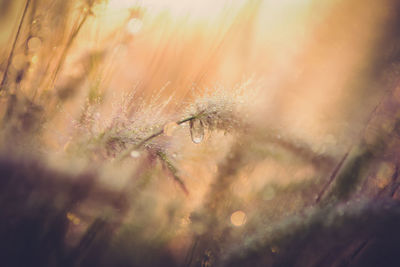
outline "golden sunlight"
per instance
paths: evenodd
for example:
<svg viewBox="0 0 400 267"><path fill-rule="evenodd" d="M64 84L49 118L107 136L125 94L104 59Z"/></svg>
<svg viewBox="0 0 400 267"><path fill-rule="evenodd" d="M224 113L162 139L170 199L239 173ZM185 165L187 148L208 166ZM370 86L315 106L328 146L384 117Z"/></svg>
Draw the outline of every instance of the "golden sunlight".
<svg viewBox="0 0 400 267"><path fill-rule="evenodd" d="M225 9L243 5L247 1L243 0L205 0L201 1L183 0L172 0L168 1L162 0L110 0L108 6L111 9L119 10L123 9L139 7L145 8L147 10L152 13L168 12L172 17L194 17L198 19L209 19L219 13Z"/></svg>
<svg viewBox="0 0 400 267"><path fill-rule="evenodd" d="M400 226L400 85L400 0L56 0L0 0L0 225L0 266L95 266L164 267L187 266L229 267L233 266L341 266L345 263L351 266L400 266Z"/></svg>

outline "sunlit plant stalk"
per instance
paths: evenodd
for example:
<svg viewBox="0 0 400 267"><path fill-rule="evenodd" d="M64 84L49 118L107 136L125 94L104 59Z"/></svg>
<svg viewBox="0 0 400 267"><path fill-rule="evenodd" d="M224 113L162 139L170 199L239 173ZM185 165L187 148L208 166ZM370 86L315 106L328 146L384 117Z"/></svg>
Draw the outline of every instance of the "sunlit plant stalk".
<svg viewBox="0 0 400 267"><path fill-rule="evenodd" d="M13 42L9 56L7 60L7 61L4 73L2 80L0 84L0 91L4 90L4 88L6 84L8 76L9 67L10 67L18 40L21 32L22 26L26 16L31 0L27 0L25 4L24 10L19 24L18 27L16 35Z"/></svg>
<svg viewBox="0 0 400 267"><path fill-rule="evenodd" d="M65 46L57 63L57 65L52 77L50 85L50 89L53 86L56 80L58 75L62 68L65 62L66 58L67 55L72 46L72 45L78 34L87 20L88 16L92 14L91 7L91 6L88 8L84 8L83 12L84 14L78 25L74 30L68 40Z"/></svg>
<svg viewBox="0 0 400 267"><path fill-rule="evenodd" d="M120 159L121 160L122 160L129 156L132 151L139 149L145 145L147 143L153 139L159 136L164 133L164 129L160 129L146 138L141 141L132 148L127 150L127 152L122 155ZM199 114L191 116L188 117L183 119L176 122L177 125L181 125L182 124L198 118L202 113L199 113Z"/></svg>
<svg viewBox="0 0 400 267"><path fill-rule="evenodd" d="M336 180L339 175L340 172L343 168L344 164L353 148L353 144L342 157L333 170L327 182L323 186L319 193L318 193L316 198L315 201L316 204L320 203L323 198L332 185ZM369 126L372 120L376 115L378 111L379 107L383 105L385 98L390 97L393 95L393 90L391 90L384 94L381 99L374 108L371 112L365 125L359 134L361 140L363 135L364 136L368 126Z"/></svg>
<svg viewBox="0 0 400 267"><path fill-rule="evenodd" d="M174 165L169 159L166 154L162 150L158 150L156 153L157 156L168 169L171 173L175 181L186 195L189 195L189 192L184 182L178 175L178 170ZM127 150L127 152L122 155L119 160L122 160L126 158L134 151L140 148L153 139L159 136L164 133L164 129L161 129L144 139L132 148ZM200 112L199 114L192 116L190 116L184 119L174 122L178 125L180 125L187 122L191 122L194 120L199 119L199 117L205 112Z"/></svg>
<svg viewBox="0 0 400 267"><path fill-rule="evenodd" d="M165 165L170 171L174 179L178 184L187 196L188 194L189 196L189 192L185 184L181 178L177 175L178 171L177 169L172 163L164 152L158 150L157 155L162 161Z"/></svg>

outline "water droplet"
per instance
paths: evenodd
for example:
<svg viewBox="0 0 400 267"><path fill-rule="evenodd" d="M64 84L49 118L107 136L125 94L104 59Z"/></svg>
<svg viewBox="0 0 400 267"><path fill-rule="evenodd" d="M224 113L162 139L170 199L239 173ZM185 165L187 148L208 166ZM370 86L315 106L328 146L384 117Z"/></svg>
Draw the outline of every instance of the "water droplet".
<svg viewBox="0 0 400 267"><path fill-rule="evenodd" d="M167 123L164 127L163 131L166 136L172 136L175 131L178 127L178 124L175 122L169 122L171 123Z"/></svg>
<svg viewBox="0 0 400 267"><path fill-rule="evenodd" d="M130 156L133 158L138 158L140 156L140 152L135 150L133 150L132 152L131 150Z"/></svg>
<svg viewBox="0 0 400 267"><path fill-rule="evenodd" d="M204 138L204 129L203 122L199 119L195 118L195 119L190 120L190 132L192 141L196 144L197 144L201 143Z"/></svg>

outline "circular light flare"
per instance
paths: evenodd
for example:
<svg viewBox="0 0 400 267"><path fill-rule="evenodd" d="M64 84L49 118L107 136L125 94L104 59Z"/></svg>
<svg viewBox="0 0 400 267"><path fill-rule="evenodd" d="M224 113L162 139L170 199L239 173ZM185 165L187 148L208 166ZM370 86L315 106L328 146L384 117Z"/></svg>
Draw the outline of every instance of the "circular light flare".
<svg viewBox="0 0 400 267"><path fill-rule="evenodd" d="M246 215L243 211L239 210L234 212L233 212L230 219L232 224L237 227L241 226L245 224L247 220L247 216Z"/></svg>
<svg viewBox="0 0 400 267"><path fill-rule="evenodd" d="M33 57L32 55L31 62L32 64L36 64L37 63L39 59L38 55L34 55Z"/></svg>
<svg viewBox="0 0 400 267"><path fill-rule="evenodd" d="M131 34L135 35L135 34L139 33L142 28L143 24L142 20L141 20L137 18L133 18L129 20L126 26L127 31Z"/></svg>
<svg viewBox="0 0 400 267"><path fill-rule="evenodd" d="M21 53L15 55L12 60L12 66L16 69L21 69L27 64L28 60L27 56L25 54Z"/></svg>
<svg viewBox="0 0 400 267"><path fill-rule="evenodd" d="M27 45L29 50L33 52L39 50L42 44L42 42L40 38L38 37L31 37L28 41Z"/></svg>
<svg viewBox="0 0 400 267"><path fill-rule="evenodd" d="M133 158L139 158L140 156L140 152L135 150L134 150L130 152L130 156Z"/></svg>

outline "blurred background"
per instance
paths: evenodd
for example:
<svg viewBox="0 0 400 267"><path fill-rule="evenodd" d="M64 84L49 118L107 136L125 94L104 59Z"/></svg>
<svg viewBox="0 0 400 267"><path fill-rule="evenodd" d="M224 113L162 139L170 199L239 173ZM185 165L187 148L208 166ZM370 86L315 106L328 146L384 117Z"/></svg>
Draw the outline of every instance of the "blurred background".
<svg viewBox="0 0 400 267"><path fill-rule="evenodd" d="M112 95L135 91L148 102L151 95L160 94L161 100L170 97L174 98L168 106L177 106L193 97L193 91L198 92L219 85L229 88L251 78L261 83L262 101L256 113L260 114L260 123L281 124L288 131L310 142L329 143L340 137L335 143L346 142L350 135L355 134L365 121L365 117L373 108L383 89L379 91L373 68L379 50L394 27L391 23L396 12L392 2L376 3L329 1L322 3L310 0L286 1L205 1L198 3L191 1L94 1L59 2L32 1L8 71L11 80L22 74L28 86L22 89L30 99L46 90L65 96L100 95L111 100ZM24 1L3 1L0 38L3 72L25 5ZM69 41L84 17L84 6L94 5L70 45ZM63 54L68 43L67 56ZM75 105L71 110L78 110Z"/></svg>

